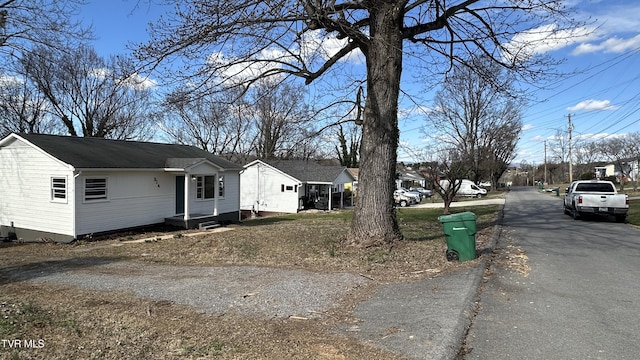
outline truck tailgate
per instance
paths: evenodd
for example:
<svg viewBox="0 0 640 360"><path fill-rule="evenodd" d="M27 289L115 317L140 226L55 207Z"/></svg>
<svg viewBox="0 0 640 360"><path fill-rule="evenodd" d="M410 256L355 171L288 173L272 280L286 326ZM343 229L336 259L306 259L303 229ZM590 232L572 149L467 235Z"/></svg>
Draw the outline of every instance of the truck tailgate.
<svg viewBox="0 0 640 360"><path fill-rule="evenodd" d="M580 196L582 199L581 206L592 207L624 208L627 207L626 200L626 195L622 194L581 194Z"/></svg>

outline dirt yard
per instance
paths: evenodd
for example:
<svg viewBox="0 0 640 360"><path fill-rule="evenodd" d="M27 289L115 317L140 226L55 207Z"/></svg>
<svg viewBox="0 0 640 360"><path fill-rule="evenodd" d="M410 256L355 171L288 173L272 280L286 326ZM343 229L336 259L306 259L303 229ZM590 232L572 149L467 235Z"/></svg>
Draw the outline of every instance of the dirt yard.
<svg viewBox="0 0 640 360"><path fill-rule="evenodd" d="M349 226L351 215L348 211L306 214L259 219L204 233L193 231L160 231L125 234L67 245L51 244L1 244L0 252L0 358L5 359L289 359L395 359L401 358L334 331L337 325L354 322L350 311L374 291L377 285L429 276L441 276L454 269L476 265L478 260L462 263L448 263L444 255L446 244L441 225L437 220L439 209L401 209L398 216L405 239L388 248L362 249L343 247L341 240ZM95 289L97 277L84 279L93 283L81 286L44 281L51 273L61 277L73 274L111 275L108 264L118 265L118 276L127 276L129 265L133 269L201 269L201 276L206 277L211 268L228 269L278 269L288 274L301 273L366 279L366 285L355 285L323 310L319 316L253 316L232 311L208 312L174 301L140 295L135 290ZM498 206L485 206L455 211L471 210L478 215L477 248L481 255L490 251L485 248L496 224ZM216 281L228 281L228 288L244 280L235 278L225 280L221 277ZM298 296L293 289L276 296ZM252 281L261 282L259 275L251 274ZM253 297L254 293L248 292L242 296Z"/></svg>

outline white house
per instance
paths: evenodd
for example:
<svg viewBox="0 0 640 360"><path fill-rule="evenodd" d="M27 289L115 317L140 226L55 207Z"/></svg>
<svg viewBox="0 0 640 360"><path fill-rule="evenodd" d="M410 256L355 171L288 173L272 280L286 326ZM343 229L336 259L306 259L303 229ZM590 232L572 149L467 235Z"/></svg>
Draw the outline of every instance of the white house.
<svg viewBox="0 0 640 360"><path fill-rule="evenodd" d="M192 146L76 137L14 133L0 140L0 237L23 239L27 241L48 238L61 242L68 242L89 235L160 223L167 223L191 228L204 219L228 222L238 221L240 216L240 166Z"/></svg>
<svg viewBox="0 0 640 360"><path fill-rule="evenodd" d="M269 212L284 213L294 213L307 208L315 208L330 209L342 206L348 200L344 198L345 184L351 183L355 180L346 167L323 165L316 161L288 160L268 161L256 160L244 166L244 170L241 174L241 194L240 207L242 211L257 213Z"/></svg>

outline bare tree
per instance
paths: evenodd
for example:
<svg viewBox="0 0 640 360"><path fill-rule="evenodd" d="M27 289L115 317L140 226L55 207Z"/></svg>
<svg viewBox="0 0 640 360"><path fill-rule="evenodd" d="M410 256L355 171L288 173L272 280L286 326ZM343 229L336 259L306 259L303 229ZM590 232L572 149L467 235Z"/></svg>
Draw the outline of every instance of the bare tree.
<svg viewBox="0 0 640 360"><path fill-rule="evenodd" d="M581 178L586 174L590 174L590 179L595 176L593 165L602 158L602 154L599 149L598 142L582 140L578 140L573 145L573 152L575 159L575 171L579 178Z"/></svg>
<svg viewBox="0 0 640 360"><path fill-rule="evenodd" d="M249 135L253 126L249 117L250 110L248 105L237 92L227 92L195 98L189 96L190 90L187 86L186 90L177 90L167 95L162 105L163 131L169 135L173 140L183 144L193 145L212 153L228 157L232 155L248 155L251 150Z"/></svg>
<svg viewBox="0 0 640 360"><path fill-rule="evenodd" d="M144 139L149 137L151 131L149 111L152 99L148 80L138 76L132 63L126 57L112 57L108 62L98 56L93 47L81 46L72 53L56 51L43 47L34 51L22 60L28 70L25 75L33 82L48 101L51 112L61 120L68 133L73 136L86 136L122 139Z"/></svg>
<svg viewBox="0 0 640 360"><path fill-rule="evenodd" d="M567 181L569 177L568 163L569 159L569 136L568 131L561 129L557 129L556 134L549 142L549 148L551 155L551 161L556 163L560 165L556 170L556 177L558 181L562 181L561 179L567 179L563 181Z"/></svg>
<svg viewBox="0 0 640 360"><path fill-rule="evenodd" d="M512 88L512 79L504 76L503 69L486 58L477 58L467 62L466 66L456 67L451 76L447 77L435 98L435 109L430 115L430 124L425 132L434 136L458 150L461 160L467 163L470 170L469 175L475 183L488 178L493 182L503 174L515 153L515 147L521 131L521 100L515 97L516 92ZM432 129L438 130L434 135ZM483 68L480 74L476 71Z"/></svg>
<svg viewBox="0 0 640 360"><path fill-rule="evenodd" d="M299 87L287 82L274 82L263 78L257 87L250 91L250 101L253 112L256 134L254 146L256 156L263 159L284 158L291 158L296 155L299 143L309 134L304 129L310 121L307 107L304 98L304 91Z"/></svg>
<svg viewBox="0 0 640 360"><path fill-rule="evenodd" d="M640 148L638 144L640 140L640 133L634 133L623 136L606 138L597 143L601 153L607 160L613 162L620 172L619 180L621 190L623 190L627 180L633 174L634 164L637 167L640 160ZM635 179L630 179L633 181L634 187L637 187L637 174Z"/></svg>
<svg viewBox="0 0 640 360"><path fill-rule="evenodd" d="M462 184L462 180L468 177L470 171L469 164L459 149L445 146L437 151L438 160L433 168L429 178L432 188L436 190L443 200L444 205L443 214L449 214L450 210L450 205L455 199Z"/></svg>
<svg viewBox="0 0 640 360"><path fill-rule="evenodd" d="M32 49L36 47L44 47L64 49L71 43L81 39L87 39L91 36L89 30L82 28L79 21L72 19L78 12L84 0L1 0L0 5L0 57L22 57Z"/></svg>
<svg viewBox="0 0 640 360"><path fill-rule="evenodd" d="M15 76L5 76L0 79L0 134L12 132L29 133L54 133L59 127L56 121L47 113L47 102L43 95L29 82L23 78Z"/></svg>
<svg viewBox="0 0 640 360"><path fill-rule="evenodd" d="M399 133L398 122L398 104L404 55L409 53L413 69L435 82L438 75L471 54L483 53L510 70L519 72L528 80L543 73L539 71L550 63L536 56L525 37L515 38L524 31L545 35L545 41L575 27L574 21L568 17L563 2L555 0L509 0L494 2L475 0L444 1L440 0L357 0L353 1L317 0L240 1L236 0L190 0L179 3L176 13L152 26L150 42L137 50L139 58L156 66L178 56L186 63L185 71L211 91L224 86L249 85L261 78L272 76L298 76L309 84L330 73L339 76L347 59L359 53L365 58L366 98L363 116L359 185L361 190L347 242L366 246L391 243L401 237L396 219L393 198ZM332 40L333 50L328 50L326 39Z"/></svg>
<svg viewBox="0 0 640 360"><path fill-rule="evenodd" d="M91 35L90 29L82 27L79 21L72 19L78 12L84 0L2 0L0 4L0 94L1 98L0 133L9 131L26 132L57 132L55 124L45 112L46 108L42 95L38 91L34 91L33 84L24 79L24 70L19 61L36 47L45 47L53 49L59 49L82 40L90 39Z"/></svg>

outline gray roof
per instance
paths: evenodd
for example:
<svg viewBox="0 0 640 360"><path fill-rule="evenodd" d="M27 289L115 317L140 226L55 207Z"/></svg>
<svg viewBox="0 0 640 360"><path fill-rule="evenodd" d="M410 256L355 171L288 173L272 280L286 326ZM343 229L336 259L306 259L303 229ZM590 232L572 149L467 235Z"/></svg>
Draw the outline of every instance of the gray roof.
<svg viewBox="0 0 640 360"><path fill-rule="evenodd" d="M333 183L340 174L347 169L344 166L324 165L316 161L306 160L275 160L273 161L265 161L266 163L291 176L303 182L312 183L312 182Z"/></svg>
<svg viewBox="0 0 640 360"><path fill-rule="evenodd" d="M170 167L181 168L206 160L221 168L229 170L241 170L242 166L231 162L196 147L184 145L144 142L102 139L104 138L60 136L54 135L32 134L18 134L23 138L39 148L65 163L69 164L78 169L161 169Z"/></svg>

